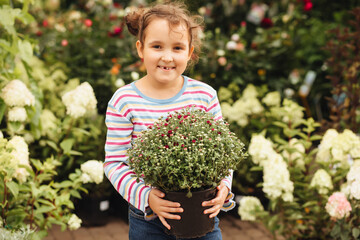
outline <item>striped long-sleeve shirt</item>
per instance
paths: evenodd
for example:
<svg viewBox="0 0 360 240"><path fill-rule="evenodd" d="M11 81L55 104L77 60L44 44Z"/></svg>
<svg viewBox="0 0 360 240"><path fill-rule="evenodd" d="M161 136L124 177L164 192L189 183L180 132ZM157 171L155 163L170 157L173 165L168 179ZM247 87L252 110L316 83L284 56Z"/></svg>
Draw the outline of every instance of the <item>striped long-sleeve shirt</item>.
<svg viewBox="0 0 360 240"><path fill-rule="evenodd" d="M175 96L169 99L155 99L146 96L138 90L134 83L122 87L117 90L109 101L106 116L107 135L105 147L105 157L104 170L107 177L121 196L131 204L145 213L147 220L156 217L149 208L148 199L151 188L151 186L145 185L143 181L137 182L133 171L127 164L127 150L131 148L132 140L138 137L141 132L145 130L161 117L165 117L171 112L195 105L195 108L210 112L218 119L222 118L221 111L216 91L208 85L202 82L184 76L184 83L180 92ZM230 192L223 207L224 212L234 208L233 194ZM230 175L222 180L230 190L231 189L232 179L232 170Z"/></svg>

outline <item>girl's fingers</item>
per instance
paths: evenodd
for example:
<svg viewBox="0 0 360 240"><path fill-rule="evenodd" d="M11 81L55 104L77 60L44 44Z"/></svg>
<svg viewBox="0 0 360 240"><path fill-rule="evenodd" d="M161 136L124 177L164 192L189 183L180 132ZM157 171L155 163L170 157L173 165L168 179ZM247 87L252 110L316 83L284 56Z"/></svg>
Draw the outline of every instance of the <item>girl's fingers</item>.
<svg viewBox="0 0 360 240"><path fill-rule="evenodd" d="M169 231L171 227L170 226L166 221L164 217L159 216L159 218L163 225L164 225Z"/></svg>
<svg viewBox="0 0 360 240"><path fill-rule="evenodd" d="M214 206L210 208L205 210L204 213L205 214L213 213L219 210L220 210L221 206L219 205L214 205Z"/></svg>
<svg viewBox="0 0 360 240"><path fill-rule="evenodd" d="M209 216L209 218L213 218L217 216L219 214L220 210L221 209L218 210L214 213Z"/></svg>
<svg viewBox="0 0 360 240"><path fill-rule="evenodd" d="M154 188L154 189L151 190L154 192L155 196L159 197L160 198L166 197L165 196L165 194L159 190Z"/></svg>
<svg viewBox="0 0 360 240"><path fill-rule="evenodd" d="M179 213L183 212L183 209L179 207L178 209L178 207L174 208L168 207L162 207L162 209L160 209L164 212L166 212Z"/></svg>
<svg viewBox="0 0 360 240"><path fill-rule="evenodd" d="M179 220L182 218L178 215L172 214L166 212L162 212L164 213L161 213L161 216L167 219L170 219Z"/></svg>

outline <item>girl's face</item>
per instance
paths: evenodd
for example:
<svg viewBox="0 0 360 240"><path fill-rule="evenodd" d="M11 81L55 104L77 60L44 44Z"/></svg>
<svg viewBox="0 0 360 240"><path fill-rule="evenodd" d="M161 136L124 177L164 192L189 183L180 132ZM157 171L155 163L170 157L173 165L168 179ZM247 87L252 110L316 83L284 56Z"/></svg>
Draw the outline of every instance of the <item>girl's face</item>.
<svg viewBox="0 0 360 240"><path fill-rule="evenodd" d="M182 80L181 74L186 70L187 63L190 58L194 48L189 46L189 39L190 39L188 31L183 24L170 28L167 20L158 18L154 18L149 24L146 29L145 36L143 45L139 40L136 44L138 54L143 60L147 71L147 75L145 78L153 83L157 84L161 83L163 85L175 85L178 81Z"/></svg>

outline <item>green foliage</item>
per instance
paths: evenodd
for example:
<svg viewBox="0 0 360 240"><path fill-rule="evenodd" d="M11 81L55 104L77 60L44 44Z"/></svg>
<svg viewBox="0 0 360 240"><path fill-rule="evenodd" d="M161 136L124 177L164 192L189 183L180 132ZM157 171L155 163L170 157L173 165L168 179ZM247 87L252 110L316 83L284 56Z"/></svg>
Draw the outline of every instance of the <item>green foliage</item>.
<svg viewBox="0 0 360 240"><path fill-rule="evenodd" d="M138 179L143 176L145 183L164 190L165 191L176 191L187 190L188 192L200 189L205 189L209 187L215 187L219 185L222 179L229 175L229 169L235 169L246 155L244 151L244 145L237 139L233 133L229 132L228 126L222 121L215 121L213 115L200 110L191 109L187 108L171 114L165 119L160 119L154 123L153 127L143 133L139 138L135 140L134 147L128 151L130 161L129 164L134 170Z"/></svg>
<svg viewBox="0 0 360 240"><path fill-rule="evenodd" d="M52 158L48 158L43 162L33 159L31 165L27 165L15 164L19 155L15 155L13 147L7 140L2 138L0 152L1 165L0 174L0 187L1 191L0 200L0 208L2 225L8 228L15 229L19 229L18 233L20 234L22 228L27 226L33 230L38 229L33 234L33 239L39 239L46 236L48 230L52 224L59 224L65 229L71 213L74 208L71 198L80 196L79 191L87 191L82 186L81 176L82 172L78 170L74 173L70 174L71 181L54 182L53 179L57 175L56 168L61 163ZM18 175L22 173L25 175L25 180ZM25 173L21 172L25 169Z"/></svg>
<svg viewBox="0 0 360 240"><path fill-rule="evenodd" d="M40 239L47 235L48 229L54 224L61 225L63 230L67 228L76 229L81 221L76 219L72 213L74 209L73 199L82 197L80 192L87 192L83 185L83 172L77 169L82 163L89 159L103 158L102 148L104 144L99 147L99 139L104 139L104 119L95 112L89 114L83 118L76 118L68 114L68 110L62 99L63 95L76 88L79 84L79 80L73 79L69 80L65 73L66 67L61 63L45 63L36 57L38 48L34 40L22 32L23 28L31 24L34 19L28 12L29 1L25 0L11 7L6 3L0 3L0 33L2 37L0 41L0 84L1 88L0 115L1 132L0 145L0 210L3 226L13 229L17 233L21 233L21 229L27 225L34 231L33 238ZM100 151L88 151L95 148ZM85 186L90 188L94 186L89 184ZM30 151L31 161L28 160Z"/></svg>

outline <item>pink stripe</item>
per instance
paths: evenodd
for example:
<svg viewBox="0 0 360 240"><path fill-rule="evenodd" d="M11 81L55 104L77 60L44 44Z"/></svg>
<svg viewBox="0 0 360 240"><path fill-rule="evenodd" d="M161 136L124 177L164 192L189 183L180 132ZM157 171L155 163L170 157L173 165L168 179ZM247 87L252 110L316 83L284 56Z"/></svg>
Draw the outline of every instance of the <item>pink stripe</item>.
<svg viewBox="0 0 360 240"><path fill-rule="evenodd" d="M127 166L126 164L122 163L123 164L119 164L121 165L117 167L116 168L109 177L109 179L112 179L112 177L117 171L118 170L119 170L124 167Z"/></svg>
<svg viewBox="0 0 360 240"><path fill-rule="evenodd" d="M131 141L126 141L128 142L106 142L106 145L126 145L131 143Z"/></svg>
<svg viewBox="0 0 360 240"><path fill-rule="evenodd" d="M133 111L138 112L144 111L142 112L153 112L157 113L170 112L180 110L184 108L193 106L195 104L188 104L190 105L186 105L182 107L173 108L160 110L156 110L142 109L128 109L125 113L124 115L126 116L129 112ZM206 110L207 109L203 106L199 105L195 105L195 107Z"/></svg>
<svg viewBox="0 0 360 240"><path fill-rule="evenodd" d="M209 93L205 91L187 91L183 93L184 95L187 94L203 94L207 95L212 98L214 97Z"/></svg>
<svg viewBox="0 0 360 240"><path fill-rule="evenodd" d="M132 174L134 173L131 171L130 171L128 172L121 177L119 183L118 181L117 191L119 192L120 187L122 184L122 182L127 175Z"/></svg>
<svg viewBox="0 0 360 240"><path fill-rule="evenodd" d="M139 192L139 196L138 209L140 209L141 205L141 196L142 192L146 187L147 186L143 186Z"/></svg>
<svg viewBox="0 0 360 240"><path fill-rule="evenodd" d="M108 127L108 130L133 130L133 128L120 128L122 127L116 128Z"/></svg>
<svg viewBox="0 0 360 240"><path fill-rule="evenodd" d="M106 162L102 165L105 167L111 164L116 163L118 162L116 161L108 161L110 162Z"/></svg>
<svg viewBox="0 0 360 240"><path fill-rule="evenodd" d="M121 95L116 101L114 105L115 107L117 104L122 98L127 97L134 97L141 98L141 96L129 94L123 94L125 95Z"/></svg>
<svg viewBox="0 0 360 240"><path fill-rule="evenodd" d="M215 104L208 109L207 111L209 112L210 111L218 105L218 103Z"/></svg>
<svg viewBox="0 0 360 240"><path fill-rule="evenodd" d="M135 184L136 181L132 181L134 182L132 183L131 184L128 191L128 202L130 202L130 198L131 194L130 194L134 184Z"/></svg>
<svg viewBox="0 0 360 240"><path fill-rule="evenodd" d="M106 114L107 115L115 116L120 117L124 117L120 114L118 114L107 111Z"/></svg>
<svg viewBox="0 0 360 240"><path fill-rule="evenodd" d="M113 155L111 156L105 156L105 159L116 158L122 158L127 156L125 155ZM109 163L115 163L115 161L111 162Z"/></svg>

